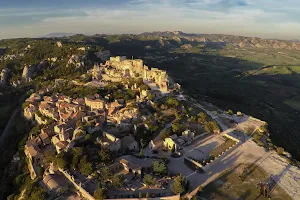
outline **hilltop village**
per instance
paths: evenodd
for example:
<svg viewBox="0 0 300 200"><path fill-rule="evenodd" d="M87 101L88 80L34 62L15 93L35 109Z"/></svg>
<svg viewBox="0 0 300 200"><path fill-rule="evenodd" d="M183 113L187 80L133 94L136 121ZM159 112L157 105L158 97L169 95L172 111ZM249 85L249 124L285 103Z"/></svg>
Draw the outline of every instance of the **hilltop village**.
<svg viewBox="0 0 300 200"><path fill-rule="evenodd" d="M202 186L231 166L235 160L224 162L222 161L243 145L253 149L253 156L250 160L261 156L263 149L255 150L256 144L248 141L255 132L259 142L260 138L267 137L266 123L241 113L225 112L215 108L210 104L201 105L183 94L179 84L175 83L170 79L165 71L148 67L139 59L128 59L124 56L110 57L104 64L96 64L80 77L92 77L86 83L70 80L57 79L54 86L49 86L33 93L28 97L23 105L23 116L34 125L26 142L24 150L31 179L36 180L45 189L49 198L60 198L64 199L71 196L76 199L101 199L146 198L179 199L180 195L190 198L201 192ZM68 66L80 67L84 64L78 56L71 56L68 62ZM261 190L266 191L272 190L265 181L261 186ZM76 92L71 94L68 90L73 87L80 88ZM240 152L249 154L247 149ZM216 111L209 111L213 107ZM23 79L29 77L24 75Z"/></svg>

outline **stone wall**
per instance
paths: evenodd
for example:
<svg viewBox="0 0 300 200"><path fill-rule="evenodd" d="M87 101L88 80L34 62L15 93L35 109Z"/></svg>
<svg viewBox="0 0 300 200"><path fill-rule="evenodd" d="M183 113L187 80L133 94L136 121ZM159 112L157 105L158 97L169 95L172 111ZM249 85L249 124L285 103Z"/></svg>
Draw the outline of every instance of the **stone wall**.
<svg viewBox="0 0 300 200"><path fill-rule="evenodd" d="M83 197L89 200L94 200L96 199L83 188L81 187L80 183L76 183L73 177L74 176L72 176L67 172L59 168L59 171L68 179L81 194Z"/></svg>
<svg viewBox="0 0 300 200"><path fill-rule="evenodd" d="M172 196L161 197L151 198L130 198L114 199L105 199L108 200L180 200L180 195L174 195Z"/></svg>
<svg viewBox="0 0 300 200"><path fill-rule="evenodd" d="M238 143L240 142L240 140L227 134L226 132L224 135L223 133L223 136L234 141Z"/></svg>

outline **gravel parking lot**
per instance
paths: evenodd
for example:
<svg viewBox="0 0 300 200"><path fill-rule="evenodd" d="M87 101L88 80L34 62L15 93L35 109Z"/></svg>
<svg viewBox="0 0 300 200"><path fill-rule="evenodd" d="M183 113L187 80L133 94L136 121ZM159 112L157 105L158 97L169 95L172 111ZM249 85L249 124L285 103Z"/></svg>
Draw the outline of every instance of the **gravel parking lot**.
<svg viewBox="0 0 300 200"><path fill-rule="evenodd" d="M198 160L206 158L209 154L214 149L218 146L225 142L222 136L218 135L211 135L203 139L197 141L193 144L187 147L185 147L183 148L184 152L184 156L189 157L191 157Z"/></svg>

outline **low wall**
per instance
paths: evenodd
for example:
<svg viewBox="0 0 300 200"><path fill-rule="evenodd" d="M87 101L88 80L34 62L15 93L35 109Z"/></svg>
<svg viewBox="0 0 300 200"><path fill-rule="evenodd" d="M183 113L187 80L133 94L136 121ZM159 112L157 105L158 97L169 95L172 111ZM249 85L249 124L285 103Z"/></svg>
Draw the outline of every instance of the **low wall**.
<svg viewBox="0 0 300 200"><path fill-rule="evenodd" d="M264 124L268 124L266 122L259 119L255 118L251 116L249 118L252 120L260 122Z"/></svg>
<svg viewBox="0 0 300 200"><path fill-rule="evenodd" d="M205 137L211 133L204 132L206 133L203 133L194 137L193 140L194 141L200 138Z"/></svg>
<svg viewBox="0 0 300 200"><path fill-rule="evenodd" d="M114 199L105 199L108 200L180 200L180 195L175 195L173 196L160 197L152 198L130 198Z"/></svg>
<svg viewBox="0 0 300 200"><path fill-rule="evenodd" d="M185 159L193 164L198 167L201 168L203 167L201 164L193 160L186 157L183 158Z"/></svg>
<svg viewBox="0 0 300 200"><path fill-rule="evenodd" d="M223 136L234 141L238 143L240 142L240 140L234 137L229 135L226 133L227 134L223 134Z"/></svg>

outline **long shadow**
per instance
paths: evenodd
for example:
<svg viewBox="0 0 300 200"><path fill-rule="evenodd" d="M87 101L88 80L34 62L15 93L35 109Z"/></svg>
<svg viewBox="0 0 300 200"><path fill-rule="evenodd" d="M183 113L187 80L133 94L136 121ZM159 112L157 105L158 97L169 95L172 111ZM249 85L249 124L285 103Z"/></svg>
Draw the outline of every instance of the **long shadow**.
<svg viewBox="0 0 300 200"><path fill-rule="evenodd" d="M276 187L280 182L282 177L285 176L285 175L289 170L291 167L291 165L289 165L280 172L282 173L278 173L280 174L274 176L270 176L269 180L267 182L269 186L269 191L270 189L269 195L271 195L276 188Z"/></svg>
<svg viewBox="0 0 300 200"><path fill-rule="evenodd" d="M251 192L252 191L248 190L246 191L238 198L236 199L241 200L245 200L250 196Z"/></svg>
<svg viewBox="0 0 300 200"><path fill-rule="evenodd" d="M242 177L241 175L241 180L243 181L255 171L257 167L258 167L257 162L263 158L259 157L253 162L245 169L243 170L246 170L244 175L244 172Z"/></svg>

